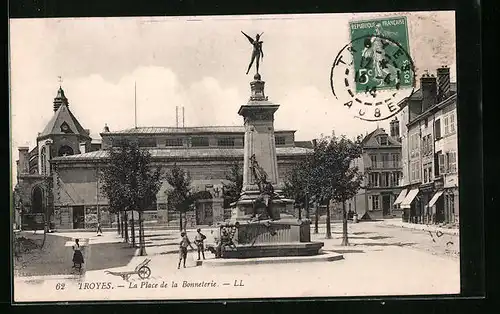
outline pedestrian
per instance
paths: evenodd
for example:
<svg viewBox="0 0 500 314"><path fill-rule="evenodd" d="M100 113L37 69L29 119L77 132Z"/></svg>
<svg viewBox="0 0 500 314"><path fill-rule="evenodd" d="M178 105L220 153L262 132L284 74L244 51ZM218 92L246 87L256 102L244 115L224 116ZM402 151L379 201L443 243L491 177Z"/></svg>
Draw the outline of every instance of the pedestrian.
<svg viewBox="0 0 500 314"><path fill-rule="evenodd" d="M198 260L200 260L200 251L202 255L204 260L205 260L204 249L204 242L203 242L206 238L206 237L202 232L201 234L201 229L197 228L197 233L195 237L195 243L197 247L198 256Z"/></svg>
<svg viewBox="0 0 500 314"><path fill-rule="evenodd" d="M81 248L79 243L79 239L75 239L75 243L73 246L73 250L74 252L72 262L73 260L73 268L77 269L76 268L78 267L81 271L81 267L83 263L84 265L83 253L82 255Z"/></svg>
<svg viewBox="0 0 500 314"><path fill-rule="evenodd" d="M98 221L97 226L97 236L101 236L102 235L102 231L100 223Z"/></svg>
<svg viewBox="0 0 500 314"><path fill-rule="evenodd" d="M179 247L179 258L178 269L180 269L181 261L183 261L183 267L186 268L187 250L188 245L190 247L194 250L194 249L185 231L181 232L181 239Z"/></svg>

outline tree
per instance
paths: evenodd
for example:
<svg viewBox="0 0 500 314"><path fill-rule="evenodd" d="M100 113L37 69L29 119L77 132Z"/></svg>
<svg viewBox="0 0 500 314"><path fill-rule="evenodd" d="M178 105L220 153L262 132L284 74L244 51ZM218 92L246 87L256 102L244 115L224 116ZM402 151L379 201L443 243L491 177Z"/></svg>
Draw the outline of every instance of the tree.
<svg viewBox="0 0 500 314"><path fill-rule="evenodd" d="M326 230L326 237L331 239L330 212L330 204L332 200L338 202L344 202L355 195L359 189L362 181L362 176L359 172L357 167L352 166L353 161L361 156L362 151L361 144L361 138L359 137L354 141L348 139L344 136L339 137L335 137L322 138L316 142L310 165L310 188L314 194L319 196L320 202L327 205ZM343 222L343 238L347 240L347 216L344 203L343 210L344 215ZM348 240L342 243L348 246Z"/></svg>
<svg viewBox="0 0 500 314"><path fill-rule="evenodd" d="M173 209L179 212L180 222L180 231L184 230L183 229L182 217L191 207L194 203L195 199L191 194L191 180L190 175L178 166L174 164L171 170L166 176L166 180L172 188L167 191L169 209Z"/></svg>
<svg viewBox="0 0 500 314"><path fill-rule="evenodd" d="M309 168L306 159L296 164L288 174L286 178L284 183L283 192L286 197L294 199L294 204L295 208L298 208L298 218L301 219L301 212L302 208L306 208L307 218L309 218L309 205L310 199L308 191L308 182L309 176L308 172Z"/></svg>
<svg viewBox="0 0 500 314"><path fill-rule="evenodd" d="M110 149L109 166L103 169L103 184L102 188L110 201L110 205L115 208L122 209L125 213L125 224L127 224L126 211L137 211L139 215L139 238L140 256L146 255L145 248L143 226L143 212L153 204L161 184L160 177L161 169L151 170L151 156L149 151L141 149L134 143L126 141L120 144L116 149ZM127 227L125 227L127 236L127 232Z"/></svg>
<svg viewBox="0 0 500 314"><path fill-rule="evenodd" d="M240 197L241 192L243 187L243 174L242 167L237 163L233 163L230 168L229 172L226 176L227 183L223 183L223 190L222 192L224 201L223 206L225 208L229 208L231 204L237 201Z"/></svg>

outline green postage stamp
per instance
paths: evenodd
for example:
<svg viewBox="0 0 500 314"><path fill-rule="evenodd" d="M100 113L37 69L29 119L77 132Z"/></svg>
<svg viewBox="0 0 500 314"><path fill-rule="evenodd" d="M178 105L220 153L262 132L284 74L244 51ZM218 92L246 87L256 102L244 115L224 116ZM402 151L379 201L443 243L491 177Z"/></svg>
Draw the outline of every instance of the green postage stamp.
<svg viewBox="0 0 500 314"><path fill-rule="evenodd" d="M378 90L396 89L412 87L414 78L411 72L409 61L405 70L404 66L400 72L401 65L394 60L394 56L398 54L398 50L403 50L407 55L409 51L408 28L406 16L358 21L350 21L349 26L352 49L358 52L353 54L353 59L355 74L356 92L362 92L370 90L374 87Z"/></svg>

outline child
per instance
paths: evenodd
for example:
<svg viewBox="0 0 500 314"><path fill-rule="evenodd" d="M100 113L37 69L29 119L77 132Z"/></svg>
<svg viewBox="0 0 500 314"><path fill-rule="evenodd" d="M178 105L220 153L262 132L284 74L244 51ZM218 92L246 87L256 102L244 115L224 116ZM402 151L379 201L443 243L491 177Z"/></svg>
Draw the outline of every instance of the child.
<svg viewBox="0 0 500 314"><path fill-rule="evenodd" d="M204 249L204 245L203 241L207 238L206 237L205 235L201 233L201 229L198 228L197 230L197 234L195 237L195 243L197 247L198 251L198 260L200 260L200 251L202 255L204 260L205 260Z"/></svg>
<svg viewBox="0 0 500 314"><path fill-rule="evenodd" d="M181 232L181 236L182 238L180 242L179 251L179 258L178 269L180 269L181 261L183 261L183 267L186 268L187 250L188 245L190 247L194 250L193 246L192 246L190 241L186 234L186 232Z"/></svg>
<svg viewBox="0 0 500 314"><path fill-rule="evenodd" d="M79 243L79 239L75 239L75 245L73 245L73 248L74 252L72 261L74 262L73 268L77 268L77 264L78 266L78 268L81 269L81 266L84 262L83 256L81 252L81 249Z"/></svg>

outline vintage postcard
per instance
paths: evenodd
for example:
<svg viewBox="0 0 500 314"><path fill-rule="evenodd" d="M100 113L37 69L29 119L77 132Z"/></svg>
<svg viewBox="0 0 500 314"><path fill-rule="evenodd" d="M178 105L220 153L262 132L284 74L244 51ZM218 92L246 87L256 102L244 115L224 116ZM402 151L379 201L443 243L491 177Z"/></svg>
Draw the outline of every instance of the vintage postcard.
<svg viewBox="0 0 500 314"><path fill-rule="evenodd" d="M10 62L12 178L12 253L14 302L67 301L188 300L267 298L460 294L458 143L455 13L451 11L338 14L164 17L10 19Z"/></svg>

